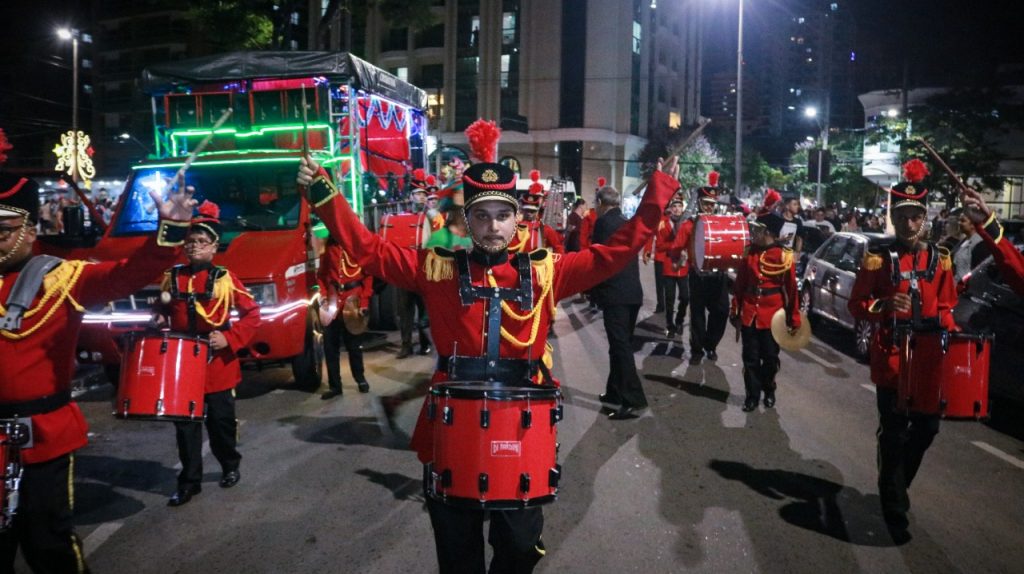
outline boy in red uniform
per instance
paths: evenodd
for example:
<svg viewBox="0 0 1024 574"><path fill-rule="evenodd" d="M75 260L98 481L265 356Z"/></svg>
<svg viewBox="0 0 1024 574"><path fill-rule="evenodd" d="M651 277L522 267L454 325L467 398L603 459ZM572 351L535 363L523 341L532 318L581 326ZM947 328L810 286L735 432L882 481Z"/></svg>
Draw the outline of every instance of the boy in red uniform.
<svg viewBox="0 0 1024 574"><path fill-rule="evenodd" d="M324 347L329 389L320 397L326 400L342 394L340 360L341 343L343 342L348 353L350 369L360 392L365 393L369 391L369 385L365 378L363 356L361 345L362 333L354 334L348 329L342 317L338 316L350 297L357 298L359 312L365 316L373 293L373 279L362 270L333 238L328 238L325 250L321 256L317 279L322 299L321 305L330 305L333 315L324 327Z"/></svg>
<svg viewBox="0 0 1024 574"><path fill-rule="evenodd" d="M664 287L666 338L674 340L682 331L690 296L687 276L689 269L687 262L688 248L693 227L693 221L683 217L684 205L683 199L677 196L669 203L669 215L659 226L656 236L656 257L662 267L662 279Z"/></svg>
<svg viewBox="0 0 1024 574"><path fill-rule="evenodd" d="M200 215L193 220L184 244L188 264L175 266L166 272L161 295L161 311L172 331L192 335L204 335L209 337L211 359L207 367L205 388L206 424L212 452L222 466L221 487L232 488L240 479L239 467L241 456L236 449L237 435L234 389L241 379L240 362L235 353L248 344L259 324L259 307L241 282L225 268L213 265L221 234L218 208L208 200L198 207ZM201 491L202 471L202 422L175 422L177 443L182 466L176 491L168 501L168 506L181 506ZM238 310L238 319L231 320L231 309Z"/></svg>
<svg viewBox="0 0 1024 574"><path fill-rule="evenodd" d="M97 263L32 255L39 209L38 186L30 180L0 173L0 382L0 418L24 424L30 439L20 450L23 467L18 495L20 502L12 525L0 534L0 571L12 572L19 547L33 572L88 572L80 542L73 530L73 452L87 444L87 424L77 404L71 400L71 383L75 367L74 354L85 307L102 304L132 294L158 278L161 271L176 260L193 205L189 192L173 193L167 201L155 193L151 194L160 214L157 232L125 260ZM7 142L0 131L0 143Z"/></svg>
<svg viewBox="0 0 1024 574"><path fill-rule="evenodd" d="M777 244L785 221L774 212L760 215L751 226L753 244L738 269L733 291L731 319L739 324L742 340L743 371L746 394L743 411L750 412L757 409L763 391L765 408L774 407L776 400L776 376L780 368L779 347L770 330L772 318L779 309L786 309L787 325L792 332L801 327L793 251Z"/></svg>
<svg viewBox="0 0 1024 574"><path fill-rule="evenodd" d="M639 251L659 221L666 200L678 189L676 160L672 158L653 178L635 217L623 225L605 244L557 257L547 250L509 255L508 246L516 227L515 173L493 160L498 131L493 122L477 121L465 131L480 162L470 167L463 175L466 215L474 245L473 250L414 250L389 244L368 231L323 170L308 158L302 161L298 182L308 187L308 199L333 235L369 273L402 287L422 293L432 322L439 358L433 383L449 380L492 381L510 385L528 385L541 380L551 382L549 361L545 361L546 335L558 300L596 285L622 269ZM429 497L426 503L431 517L441 572L484 572L483 510L452 507ZM491 572L529 573L545 552L540 539L543 519L540 506L511 511L490 511L490 542L494 549ZM411 444L424 464L433 460L431 429L423 409Z"/></svg>
<svg viewBox="0 0 1024 574"><path fill-rule="evenodd" d="M907 513L911 505L907 491L921 464L923 457L939 430L939 415L895 413L899 375L901 330L957 330L951 311L957 302L950 255L947 251L921 239L927 211L924 202L928 192L920 182L929 172L921 160L911 160L904 165L904 180L893 186L889 198L896 240L877 252L867 252L851 292L848 308L855 319L878 322L870 352L871 378L877 389L877 407L881 421L878 432L879 492L884 516L894 541L900 545L910 540Z"/></svg>

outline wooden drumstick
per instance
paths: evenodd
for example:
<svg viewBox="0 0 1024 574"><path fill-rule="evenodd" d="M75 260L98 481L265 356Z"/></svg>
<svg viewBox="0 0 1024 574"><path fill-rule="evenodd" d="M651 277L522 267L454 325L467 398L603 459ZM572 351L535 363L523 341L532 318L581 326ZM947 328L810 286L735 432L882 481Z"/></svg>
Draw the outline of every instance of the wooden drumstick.
<svg viewBox="0 0 1024 574"><path fill-rule="evenodd" d="M953 179L960 189L962 191L969 189L967 185L952 169L941 157L931 145L922 138L918 137L917 139L925 148L933 158L948 175Z"/></svg>

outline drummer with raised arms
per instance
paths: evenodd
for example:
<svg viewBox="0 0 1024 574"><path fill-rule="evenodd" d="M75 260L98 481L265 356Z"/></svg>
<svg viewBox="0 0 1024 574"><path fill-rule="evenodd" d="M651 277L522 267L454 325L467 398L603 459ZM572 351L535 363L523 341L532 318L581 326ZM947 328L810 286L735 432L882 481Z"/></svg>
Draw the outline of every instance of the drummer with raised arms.
<svg viewBox="0 0 1024 574"><path fill-rule="evenodd" d="M676 158L669 159L651 178L650 187L635 215L606 244L559 256L545 249L511 255L507 249L516 229L516 173L494 161L499 130L493 122L478 120L465 130L474 155L480 160L463 173L465 213L474 247L470 250L450 251L439 248L427 250L404 248L382 240L367 229L321 167L307 157L300 168L298 182L308 187L308 199L334 236L366 272L400 287L422 293L430 317L439 356L433 384L449 381L483 381L520 386L543 382L554 384L546 337L558 300L594 286L622 269L638 253L658 223L667 201L678 188ZM482 529L486 514L483 510L449 505L428 495L427 500L441 573L486 571ZM516 510L490 510L490 543L494 549L490 572L530 573L545 552L541 537L543 518L540 506ZM423 464L433 461L431 424L423 409L412 442Z"/></svg>
<svg viewBox="0 0 1024 574"><path fill-rule="evenodd" d="M889 198L896 239L890 244L866 253L850 295L849 310L855 319L875 322L877 326L870 350L871 378L877 389L877 406L880 422L878 433L879 493L884 517L894 541L900 545L910 540L908 513L911 504L907 491L921 464L924 455L939 430L940 415L897 412L901 345L907 333L957 329L951 311L957 302L950 255L946 250L922 240L927 213L925 202L928 191L922 182L929 172L924 163L915 159L903 164L903 179L891 188Z"/></svg>
<svg viewBox="0 0 1024 574"><path fill-rule="evenodd" d="M241 380L240 362L235 352L248 344L260 322L259 307L239 279L225 268L212 264L222 235L218 206L205 200L198 208L198 216L192 219L184 244L187 264L173 266L166 272L162 286L158 323L167 325L171 332L208 337L212 357L207 365L204 400L206 407L206 427L209 435L211 451L222 467L221 488L232 488L240 479L239 468L241 457L237 450L237 426L234 389ZM176 437L182 469L179 473L176 490L168 501L169 506L182 506L202 491L202 422L175 421ZM237 319L231 319L232 309L238 312Z"/></svg>
<svg viewBox="0 0 1024 574"><path fill-rule="evenodd" d="M19 492L7 492L21 503L9 528L0 533L0 571L12 572L19 547L29 567L36 572L87 572L82 546L73 529L73 452L86 445L88 427L81 411L71 397L71 383L75 367L75 348L85 308L130 295L158 278L161 271L177 259L194 203L188 193L174 193L166 200L153 193L160 219L157 228L136 251L119 261L96 263L33 254L40 204L37 184L32 180L0 172L0 382L0 418L24 430L19 456L23 465ZM0 167L11 146L0 129Z"/></svg>

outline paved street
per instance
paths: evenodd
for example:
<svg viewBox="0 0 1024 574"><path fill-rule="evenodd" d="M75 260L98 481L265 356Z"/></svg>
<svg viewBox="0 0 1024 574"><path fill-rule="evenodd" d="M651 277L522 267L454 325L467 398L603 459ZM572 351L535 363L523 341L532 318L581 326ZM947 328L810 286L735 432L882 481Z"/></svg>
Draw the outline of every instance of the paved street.
<svg viewBox="0 0 1024 574"><path fill-rule="evenodd" d="M783 354L777 408L743 414L740 349L729 329L717 362L688 367L679 348L662 341L661 315L651 317L652 301L643 310L636 356L652 408L640 420L610 421L597 413L608 361L601 317L570 301L562 301L556 328L556 373L563 382L567 415L558 428L564 477L558 502L545 508L547 555L538 572L1017 572L1024 561L1020 500L1024 500L1024 444L1019 427L1003 423L1021 413L999 409L993 423L945 421L912 489L912 543L894 548L880 516L875 478L875 397L866 366L848 356L843 334L824 328L805 351ZM103 384L79 398L92 427L91 444L75 457L77 520L93 572L436 572L431 530L423 505L420 467L404 436L383 434L374 397L404 390L428 376L433 360L424 356L395 361L393 344L367 354L371 394L359 395L345 367L345 396L329 401L291 388L289 369L248 370L239 391L238 413L241 420L242 482L232 490L219 489L220 468L208 454L203 493L183 508L164 505L175 484L177 456L170 424L115 420L110 414L111 387ZM409 433L420 405L417 399L399 410L398 425ZM648 299L654 299L650 267L642 267Z"/></svg>

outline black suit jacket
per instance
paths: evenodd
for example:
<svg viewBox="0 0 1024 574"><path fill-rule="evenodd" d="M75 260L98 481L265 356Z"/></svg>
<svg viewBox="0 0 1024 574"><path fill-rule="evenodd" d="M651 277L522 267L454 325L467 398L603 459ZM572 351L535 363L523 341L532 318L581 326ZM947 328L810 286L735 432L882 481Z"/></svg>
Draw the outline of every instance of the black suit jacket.
<svg viewBox="0 0 1024 574"><path fill-rule="evenodd" d="M616 305L641 305L643 301L643 292L640 280L638 258L633 258L625 268L593 289L591 295L597 304L601 306ZM613 208L597 219L593 231L593 244L607 244L609 238L628 220L623 216L620 208Z"/></svg>

